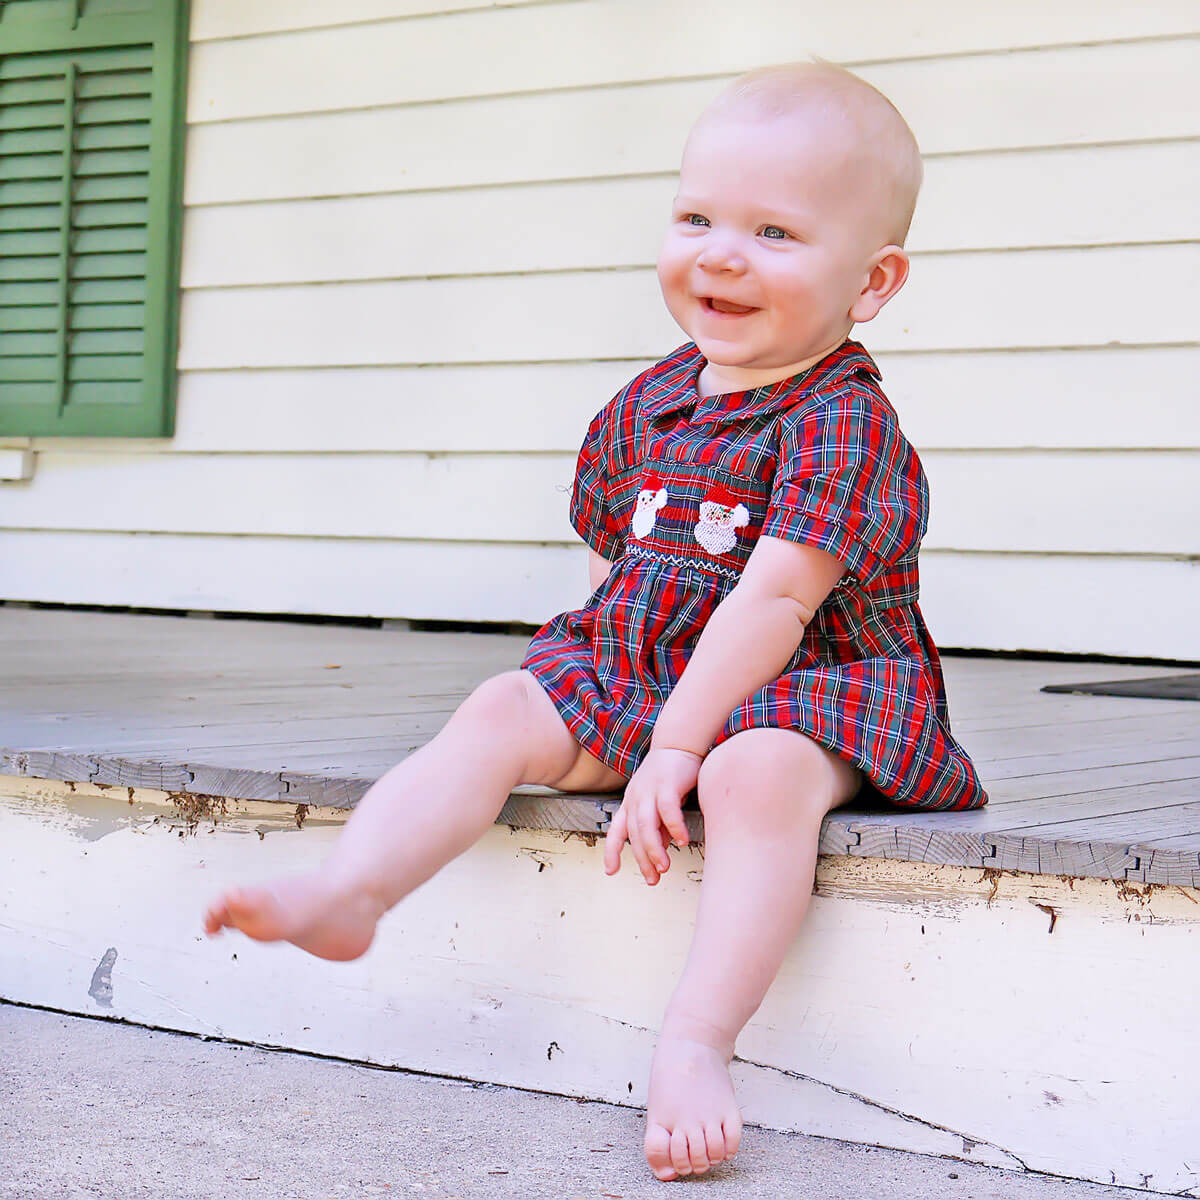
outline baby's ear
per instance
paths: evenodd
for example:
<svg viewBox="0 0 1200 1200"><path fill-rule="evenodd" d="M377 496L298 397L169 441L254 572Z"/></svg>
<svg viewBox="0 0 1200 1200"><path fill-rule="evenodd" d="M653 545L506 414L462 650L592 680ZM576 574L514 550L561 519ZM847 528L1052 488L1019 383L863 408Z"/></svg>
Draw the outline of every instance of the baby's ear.
<svg viewBox="0 0 1200 1200"><path fill-rule="evenodd" d="M866 285L856 300L848 315L856 324L871 320L900 289L908 277L910 260L903 248L895 245L887 245L877 252Z"/></svg>

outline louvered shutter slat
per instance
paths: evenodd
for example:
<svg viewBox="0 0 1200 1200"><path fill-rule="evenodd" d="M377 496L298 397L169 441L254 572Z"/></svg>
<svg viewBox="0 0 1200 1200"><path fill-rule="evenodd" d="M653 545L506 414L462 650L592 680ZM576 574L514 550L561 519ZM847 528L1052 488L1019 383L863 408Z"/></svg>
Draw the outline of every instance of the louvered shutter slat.
<svg viewBox="0 0 1200 1200"><path fill-rule="evenodd" d="M149 198L148 180L143 176L130 176L115 178L99 176L94 178L78 180L75 193L75 207L82 202L109 200L132 200Z"/></svg>
<svg viewBox="0 0 1200 1200"><path fill-rule="evenodd" d="M38 257L10 257L0 258L0 280L9 281L24 281L55 280L59 278L61 265L57 256L49 255Z"/></svg>
<svg viewBox="0 0 1200 1200"><path fill-rule="evenodd" d="M55 378L55 360L53 356L27 356L6 358L0 375L0 379L22 382L41 382L52 383Z"/></svg>
<svg viewBox="0 0 1200 1200"><path fill-rule="evenodd" d="M147 207L144 202L132 201L104 201L87 204L77 203L74 207L73 224L76 229L115 228L134 226L144 230L147 218ZM3 218L2 209L0 211L0 222Z"/></svg>
<svg viewBox="0 0 1200 1200"><path fill-rule="evenodd" d="M143 254L85 254L73 256L72 278L79 280L110 278L143 278L146 271L147 256Z"/></svg>
<svg viewBox="0 0 1200 1200"><path fill-rule="evenodd" d="M0 309L11 307L37 307L57 304L59 290L56 283L17 283L0 281Z"/></svg>
<svg viewBox="0 0 1200 1200"><path fill-rule="evenodd" d="M90 176L106 175L139 176L146 174L149 166L149 150L144 150L85 150L76 154L74 174L80 180Z"/></svg>
<svg viewBox="0 0 1200 1200"><path fill-rule="evenodd" d="M172 432L178 272L183 66L186 50L187 4L161 0L11 0L0 4L0 433L160 436Z"/></svg>
<svg viewBox="0 0 1200 1200"><path fill-rule="evenodd" d="M72 330L104 330L141 331L144 325L145 314L144 305L126 305L110 304L106 305L76 306L72 309L71 326Z"/></svg>
<svg viewBox="0 0 1200 1200"><path fill-rule="evenodd" d="M60 152L51 154L38 154L14 155L0 159L0 182L15 182L41 180L52 180L61 183L64 155Z"/></svg>
<svg viewBox="0 0 1200 1200"><path fill-rule="evenodd" d="M75 254L79 255L104 253L139 252L144 256L147 243L145 228L138 226L125 226L75 230L72 243ZM0 244L4 236L0 235Z"/></svg>
<svg viewBox="0 0 1200 1200"><path fill-rule="evenodd" d="M61 238L56 228L49 231L5 233L0 233L0 256L9 257L17 254L30 255L55 255Z"/></svg>
<svg viewBox="0 0 1200 1200"><path fill-rule="evenodd" d="M102 279L79 282L72 285L70 292L71 303L81 305L107 303L144 303L146 298L146 281L142 278L130 279Z"/></svg>
<svg viewBox="0 0 1200 1200"><path fill-rule="evenodd" d="M108 73L118 81L123 74L134 75L149 73L149 46L123 46L93 50L72 49L60 52L49 51L32 54L13 55L0 60L0 81L21 81L28 82L63 74L69 65L80 63L85 56L90 74ZM9 0L0 13L0 39L4 36L9 16ZM154 14L150 13L146 31L150 33L154 23ZM130 58L131 52L141 52L141 58ZM163 9L170 6L164 2Z"/></svg>
<svg viewBox="0 0 1200 1200"><path fill-rule="evenodd" d="M63 121L63 105L61 99L55 102L43 103L16 104L0 109L0 130L7 131L11 130L60 129Z"/></svg>
<svg viewBox="0 0 1200 1200"><path fill-rule="evenodd" d="M48 101L55 101L60 105L63 99L61 86L52 79L43 80L8 81L0 82L0 107L7 109L11 107Z"/></svg>
<svg viewBox="0 0 1200 1200"><path fill-rule="evenodd" d="M58 340L56 332L46 333L24 333L0 334L0 358L16 357L21 358L32 356L53 356L57 350Z"/></svg>
<svg viewBox="0 0 1200 1200"><path fill-rule="evenodd" d="M57 328L57 308L51 305L26 305L18 307L0 307L0 334L21 331L41 331L52 332Z"/></svg>
<svg viewBox="0 0 1200 1200"><path fill-rule="evenodd" d="M0 231L23 230L34 231L60 228L61 219L61 206L53 205L36 206L26 205L24 206L0 207Z"/></svg>
<svg viewBox="0 0 1200 1200"><path fill-rule="evenodd" d="M26 204L61 203L61 185L57 189L51 182L5 182L2 178L3 164L0 164L0 208Z"/></svg>
<svg viewBox="0 0 1200 1200"><path fill-rule="evenodd" d="M51 305L58 302L59 290L57 283L38 283L0 282L0 307L36 306Z"/></svg>
<svg viewBox="0 0 1200 1200"><path fill-rule="evenodd" d="M142 363L140 355L122 356L117 355L95 356L80 353L73 355L70 361L68 378L70 382L113 380L132 382L140 380Z"/></svg>
<svg viewBox="0 0 1200 1200"><path fill-rule="evenodd" d="M13 130L0 132L0 157L8 159L18 156L52 155L61 160L63 153L61 122L61 111L59 127L18 128Z"/></svg>

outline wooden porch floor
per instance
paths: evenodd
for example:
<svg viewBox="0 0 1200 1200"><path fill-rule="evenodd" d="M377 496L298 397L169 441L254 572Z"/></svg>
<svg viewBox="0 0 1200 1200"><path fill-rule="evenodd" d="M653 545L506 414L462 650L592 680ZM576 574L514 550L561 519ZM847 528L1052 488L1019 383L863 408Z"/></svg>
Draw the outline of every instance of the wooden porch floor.
<svg viewBox="0 0 1200 1200"><path fill-rule="evenodd" d="M436 733L463 697L482 679L517 665L526 641L519 636L34 609L0 606L0 774L344 808L352 805L374 778ZM1200 702L1043 693L1042 685L1185 674L1187 668L947 657L944 662L954 732L975 760L992 803L976 813L908 813L858 803L829 815L823 830L821 852L986 868L1200 886ZM499 823L603 833L618 800L531 788L512 796ZM693 834L702 836L699 813L689 813Z"/></svg>

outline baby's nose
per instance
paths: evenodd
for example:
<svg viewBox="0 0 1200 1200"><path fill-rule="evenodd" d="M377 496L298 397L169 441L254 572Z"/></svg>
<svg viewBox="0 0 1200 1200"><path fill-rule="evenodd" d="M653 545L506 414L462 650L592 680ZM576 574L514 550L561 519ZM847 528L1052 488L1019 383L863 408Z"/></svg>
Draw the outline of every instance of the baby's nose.
<svg viewBox="0 0 1200 1200"><path fill-rule="evenodd" d="M712 242L703 249L697 259L697 264L702 270L740 272L745 270L746 266L745 258L736 247L728 243Z"/></svg>

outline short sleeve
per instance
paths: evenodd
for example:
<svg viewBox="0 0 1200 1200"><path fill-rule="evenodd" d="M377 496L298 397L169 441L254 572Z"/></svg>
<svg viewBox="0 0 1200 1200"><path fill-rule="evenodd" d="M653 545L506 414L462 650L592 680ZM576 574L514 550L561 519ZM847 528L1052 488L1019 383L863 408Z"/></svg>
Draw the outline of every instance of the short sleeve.
<svg viewBox="0 0 1200 1200"><path fill-rule="evenodd" d="M602 557L610 561L619 558L623 550L623 539L618 525L613 516L608 499L607 482L612 472L610 448L614 404L610 403L598 412L590 423L578 456L570 508L570 521L585 542Z"/></svg>
<svg viewBox="0 0 1200 1200"><path fill-rule="evenodd" d="M899 561L915 554L925 532L928 516L928 485L917 454L900 430L891 406L865 389L849 388L783 421L776 473L762 534L818 547L840 559L861 584L869 583Z"/></svg>

